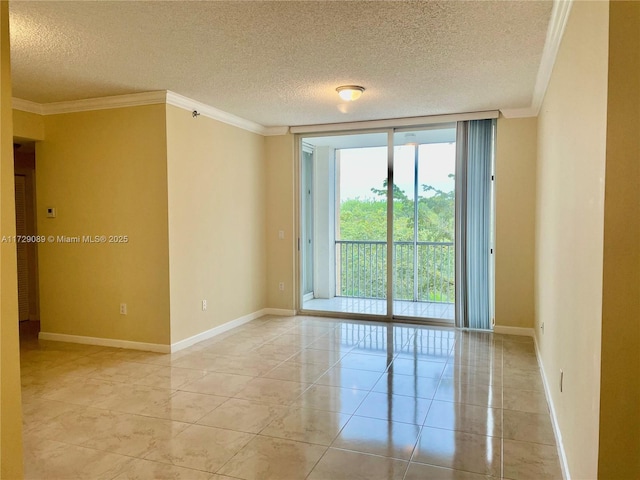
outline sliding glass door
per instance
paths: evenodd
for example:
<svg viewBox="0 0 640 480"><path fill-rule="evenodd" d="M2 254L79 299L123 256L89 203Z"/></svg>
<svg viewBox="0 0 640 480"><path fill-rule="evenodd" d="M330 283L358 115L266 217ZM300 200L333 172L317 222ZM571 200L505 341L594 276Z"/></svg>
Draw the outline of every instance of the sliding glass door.
<svg viewBox="0 0 640 480"><path fill-rule="evenodd" d="M302 161L302 192L302 248L303 279L312 279L310 289L306 283L301 306L305 310L387 316L387 198L386 194L388 153L386 132L379 133L302 138L301 146L303 155L311 155L311 162Z"/></svg>
<svg viewBox="0 0 640 480"><path fill-rule="evenodd" d="M455 151L456 130L455 123L421 130L387 130L375 133L304 137L300 139L301 249L301 310L388 317L401 317L453 322L455 310ZM391 309L387 303L392 298ZM393 179L389 189L389 178Z"/></svg>
<svg viewBox="0 0 640 480"><path fill-rule="evenodd" d="M455 127L413 131L394 132L393 191L393 261L394 299L393 312L395 316L425 318L452 321L454 317L455 289L455 141L456 131Z"/></svg>

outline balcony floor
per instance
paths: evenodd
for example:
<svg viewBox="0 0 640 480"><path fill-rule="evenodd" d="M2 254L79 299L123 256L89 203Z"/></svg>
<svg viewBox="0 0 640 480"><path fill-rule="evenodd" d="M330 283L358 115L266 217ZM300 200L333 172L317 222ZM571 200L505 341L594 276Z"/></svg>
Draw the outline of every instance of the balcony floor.
<svg viewBox="0 0 640 480"><path fill-rule="evenodd" d="M354 297L335 297L331 299L312 299L303 302L303 310L318 311L378 315L386 315L387 311L387 301L382 299L352 298ZM427 318L453 321L455 312L454 304L450 303L437 303L405 301L394 301L394 315L405 317Z"/></svg>

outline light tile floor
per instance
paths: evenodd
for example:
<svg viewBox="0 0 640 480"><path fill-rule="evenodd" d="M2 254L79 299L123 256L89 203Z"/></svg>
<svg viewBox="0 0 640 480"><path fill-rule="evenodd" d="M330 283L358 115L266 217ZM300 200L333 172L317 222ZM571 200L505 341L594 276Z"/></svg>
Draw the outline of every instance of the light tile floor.
<svg viewBox="0 0 640 480"><path fill-rule="evenodd" d="M172 355L37 340L27 335L21 341L25 459L26 479L149 479L228 480L299 479L322 480L353 479L471 479L492 478L529 479L562 478L555 441L531 339L450 329L302 317L265 317Z"/></svg>

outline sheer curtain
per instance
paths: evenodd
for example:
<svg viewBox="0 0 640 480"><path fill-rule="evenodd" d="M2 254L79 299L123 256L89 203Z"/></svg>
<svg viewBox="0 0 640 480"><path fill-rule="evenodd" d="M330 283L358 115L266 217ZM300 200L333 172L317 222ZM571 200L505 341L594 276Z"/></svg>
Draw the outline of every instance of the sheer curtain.
<svg viewBox="0 0 640 480"><path fill-rule="evenodd" d="M456 326L466 328L491 330L492 326L491 277L492 179L492 169L495 120L474 120L461 122L457 124L456 196Z"/></svg>

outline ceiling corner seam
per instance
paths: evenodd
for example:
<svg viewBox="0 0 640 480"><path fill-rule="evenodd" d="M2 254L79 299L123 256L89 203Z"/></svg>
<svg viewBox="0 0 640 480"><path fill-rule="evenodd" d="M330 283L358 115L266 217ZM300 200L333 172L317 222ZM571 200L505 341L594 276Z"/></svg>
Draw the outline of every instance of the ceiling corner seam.
<svg viewBox="0 0 640 480"><path fill-rule="evenodd" d="M532 98L531 109L535 117L539 114L552 73L571 9L574 0L554 0L541 60L537 75Z"/></svg>

